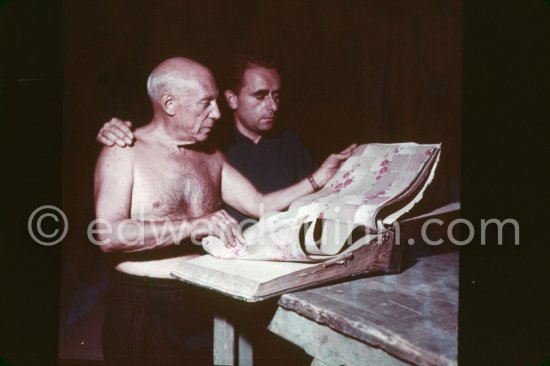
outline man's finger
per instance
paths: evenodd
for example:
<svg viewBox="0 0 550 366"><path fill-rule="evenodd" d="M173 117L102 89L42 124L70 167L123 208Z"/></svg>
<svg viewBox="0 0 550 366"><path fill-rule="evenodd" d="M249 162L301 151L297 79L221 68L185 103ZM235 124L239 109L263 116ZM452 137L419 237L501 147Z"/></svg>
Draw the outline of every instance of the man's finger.
<svg viewBox="0 0 550 366"><path fill-rule="evenodd" d="M246 241L240 229L238 222L224 210L220 210L220 215L222 216L225 223L229 228L231 231L233 238L239 243L235 243L235 245L239 244L243 245L247 242Z"/></svg>
<svg viewBox="0 0 550 366"><path fill-rule="evenodd" d="M131 143L132 139L130 136L131 132L125 125L116 125L118 126L113 125L108 131L109 131L117 135L117 137Z"/></svg>
<svg viewBox="0 0 550 366"><path fill-rule="evenodd" d="M339 154L351 154L355 149L358 145L355 143L354 143L350 145Z"/></svg>
<svg viewBox="0 0 550 366"><path fill-rule="evenodd" d="M240 245L245 245L246 243L246 241L242 233L240 228L236 222L234 223L236 224L230 224L229 226L233 235L233 236L237 243L235 244Z"/></svg>
<svg viewBox="0 0 550 366"><path fill-rule="evenodd" d="M130 141L130 144L134 138L134 135L131 129L132 125L130 121L125 121L116 125L117 129L122 133L124 138Z"/></svg>
<svg viewBox="0 0 550 366"><path fill-rule="evenodd" d="M130 121L123 121L117 118L113 118L106 123L103 128L104 129L109 131L116 132L121 139L125 140L127 144L131 144L133 142L134 136L131 130L132 125Z"/></svg>
<svg viewBox="0 0 550 366"><path fill-rule="evenodd" d="M353 144L341 152L333 155L335 158L341 161L341 160L345 160L350 157L357 146L356 144Z"/></svg>
<svg viewBox="0 0 550 366"><path fill-rule="evenodd" d="M220 215L223 219L226 222L233 225L238 225L238 222L230 215L224 210L220 210Z"/></svg>
<svg viewBox="0 0 550 366"><path fill-rule="evenodd" d="M99 143L110 147L114 145L114 143L113 141L108 139L101 135L98 135L97 140Z"/></svg>
<svg viewBox="0 0 550 366"><path fill-rule="evenodd" d="M221 223L221 228L222 234L225 238L224 242L226 243L226 247L230 248L234 248L236 246L235 239L232 232L230 228L226 223Z"/></svg>
<svg viewBox="0 0 550 366"><path fill-rule="evenodd" d="M103 131L103 135L104 139L106 139L115 143L121 147L123 147L127 146L127 143L120 138L120 137L110 130L105 130L107 131ZM111 146L113 145L108 145Z"/></svg>
<svg viewBox="0 0 550 366"><path fill-rule="evenodd" d="M126 146L127 142L122 141L123 136L116 135L118 130L116 126L109 121L105 123L99 132L97 136L97 141L103 144L108 146L112 146L116 144L122 147Z"/></svg>
<svg viewBox="0 0 550 366"><path fill-rule="evenodd" d="M115 117L112 118L106 123L109 124L116 126L119 125L124 125L124 122L121 120Z"/></svg>
<svg viewBox="0 0 550 366"><path fill-rule="evenodd" d="M227 248L231 248L235 246L235 242L234 241L233 236L225 221L224 214L219 211L213 216L213 220L212 222L215 226L216 234L224 243Z"/></svg>

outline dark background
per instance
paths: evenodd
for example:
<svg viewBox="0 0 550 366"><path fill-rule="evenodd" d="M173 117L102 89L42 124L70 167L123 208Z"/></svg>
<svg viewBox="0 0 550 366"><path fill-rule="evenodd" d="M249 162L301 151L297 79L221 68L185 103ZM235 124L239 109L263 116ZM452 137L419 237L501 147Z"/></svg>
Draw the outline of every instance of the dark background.
<svg viewBox="0 0 550 366"><path fill-rule="evenodd" d="M152 115L145 87L147 76L156 65L168 57L183 55L195 58L211 68L220 82L226 78L225 70L235 52L260 53L277 60L283 79L282 103L279 123L297 131L319 163L329 154L352 143L413 141L421 143L443 143L443 154L437 182L426 195L432 206L459 200L459 174L462 62L462 6L460 1L430 1L419 4L415 1L348 1L343 3L331 1L200 1L130 2L124 1L64 2L64 65L63 208L71 224L71 229L63 245L63 260L60 332L62 358L95 357L100 318L88 314L101 314L101 292L104 286L103 255L86 240L86 227L93 218L93 167L99 149L94 138L102 124L113 116L131 120L138 126L149 122ZM231 134L231 114L225 106L212 138L221 145L225 137Z"/></svg>
<svg viewBox="0 0 550 366"><path fill-rule="evenodd" d="M496 246L491 236L486 248L472 243L461 252L459 357L465 364L538 364L550 356L547 299L543 296L548 286L548 250L540 221L548 200L548 185L538 176L547 147L550 60L544 50L550 43L550 6L543 1L522 2L522 6L498 2L479 4L467 1L463 8L459 1L249 2L169 2L141 4L126 2L9 1L0 2L0 35L3 47L1 100L6 179L6 226L2 257L2 292L0 356L12 364L55 364L57 356L58 323L63 325L78 290L87 289L86 298L97 298L100 291L102 255L85 240L86 225L93 216L91 182L97 147L93 139L102 123L114 115L134 121L138 125L148 122L150 111L145 92L145 80L152 67L166 57L184 54L206 63L219 76L231 52L239 50L267 53L279 60L285 87L280 121L298 131L317 160L351 142L444 142L438 182L431 188L433 204L459 198L460 124L463 120L461 201L465 218L516 218L521 224L521 246ZM34 208L47 203L62 207L70 219L69 235L62 245L44 248L32 242L26 231L26 220ZM63 291L60 299L61 247L63 251ZM218 138L221 133L229 121L219 121ZM86 302L78 310L85 313Z"/></svg>

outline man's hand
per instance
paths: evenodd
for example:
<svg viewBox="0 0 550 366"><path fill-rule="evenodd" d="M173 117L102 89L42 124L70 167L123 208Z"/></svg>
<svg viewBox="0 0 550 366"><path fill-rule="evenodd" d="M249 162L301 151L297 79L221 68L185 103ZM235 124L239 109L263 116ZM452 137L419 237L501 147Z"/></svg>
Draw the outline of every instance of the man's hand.
<svg viewBox="0 0 550 366"><path fill-rule="evenodd" d="M129 121L123 121L113 117L110 121L106 122L100 130L96 138L97 142L104 145L109 146L113 146L116 144L122 147L128 146L132 145L134 140L134 136L131 130L133 124Z"/></svg>
<svg viewBox="0 0 550 366"><path fill-rule="evenodd" d="M224 243L227 248L233 248L245 245L246 242L244 236L243 236L236 220L232 217L223 209L193 220L191 222L193 226L192 229L192 238L200 239L201 238L210 235L218 237Z"/></svg>
<svg viewBox="0 0 550 366"><path fill-rule="evenodd" d="M317 171L313 173L313 177L316 183L321 187L325 185L336 172L342 163L350 157L357 146L357 144L352 144L339 153L335 154L331 154L323 163Z"/></svg>
<svg viewBox="0 0 550 366"><path fill-rule="evenodd" d="M213 236L205 237L202 241L202 245L204 250L213 256L218 259L233 259L237 258L239 259L247 256L246 245L244 245L233 247L226 247L222 240Z"/></svg>

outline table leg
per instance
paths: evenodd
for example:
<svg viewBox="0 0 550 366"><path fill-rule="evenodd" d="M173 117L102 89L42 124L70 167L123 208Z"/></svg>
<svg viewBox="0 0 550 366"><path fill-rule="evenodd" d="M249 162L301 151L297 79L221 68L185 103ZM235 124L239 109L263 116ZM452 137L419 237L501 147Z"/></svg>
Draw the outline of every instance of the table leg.
<svg viewBox="0 0 550 366"><path fill-rule="evenodd" d="M213 359L214 365L235 365L235 330L233 324L224 317L216 315L214 319Z"/></svg>
<svg viewBox="0 0 550 366"><path fill-rule="evenodd" d="M214 365L235 365L236 358L235 351L236 342L237 340L238 354L238 366L253 366L253 350L250 338L241 333L237 333L233 324L225 317L217 315L214 319L213 361Z"/></svg>
<svg viewBox="0 0 550 366"><path fill-rule="evenodd" d="M239 366L253 366L253 350L250 338L245 335L241 333L238 336L238 356Z"/></svg>

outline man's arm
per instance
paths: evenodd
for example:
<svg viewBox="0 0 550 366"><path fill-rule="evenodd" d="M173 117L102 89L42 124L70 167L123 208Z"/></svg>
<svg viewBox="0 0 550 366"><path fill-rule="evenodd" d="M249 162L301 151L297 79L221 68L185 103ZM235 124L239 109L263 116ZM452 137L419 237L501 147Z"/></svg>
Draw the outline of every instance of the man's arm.
<svg viewBox="0 0 550 366"><path fill-rule="evenodd" d="M256 190L252 184L234 168L229 163L225 162L222 171L222 198L224 202L245 214L251 216L259 217L263 210L269 211L286 209L292 202L301 197L314 191L312 184L306 178L287 188L267 194L262 194ZM323 187L336 172L341 164L350 156L357 145L353 144L338 154L333 154L327 158L320 168L315 171L312 175L314 181L319 187Z"/></svg>
<svg viewBox="0 0 550 366"><path fill-rule="evenodd" d="M96 230L101 250L105 252L132 252L148 250L172 245L194 235L200 237L211 234L217 236L228 246L233 246L244 243L244 239L238 229L236 221L223 210L217 211L199 218L187 220L173 220L141 221L130 217L133 181L133 156L135 149L103 148L96 165L95 176L95 202L96 218L101 221Z"/></svg>

